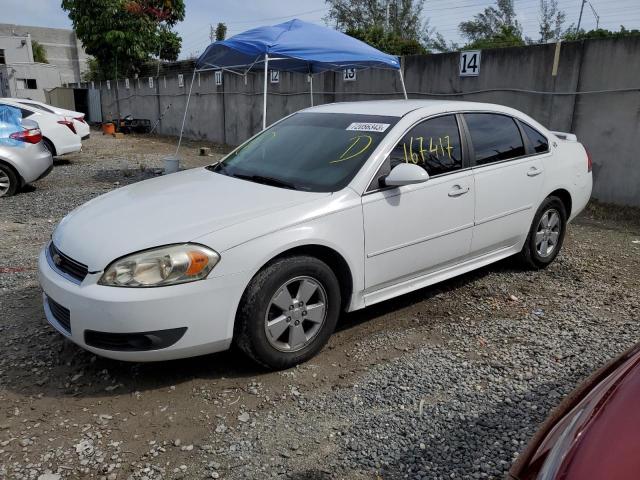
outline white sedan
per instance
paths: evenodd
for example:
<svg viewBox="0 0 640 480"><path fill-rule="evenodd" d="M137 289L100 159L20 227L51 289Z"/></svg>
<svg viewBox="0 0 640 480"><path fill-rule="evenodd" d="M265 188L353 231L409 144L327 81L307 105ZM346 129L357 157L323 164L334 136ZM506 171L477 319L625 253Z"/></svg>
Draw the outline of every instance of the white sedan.
<svg viewBox="0 0 640 480"><path fill-rule="evenodd" d="M82 206L61 221L39 259L39 278L44 291L45 318L62 334L84 348L102 356L131 361L163 360L222 351L234 344L260 364L279 370L312 358L330 338L342 311L353 311L441 281L516 254L531 268L545 268L560 252L567 225L586 205L592 189L591 161L583 146L570 134L553 133L522 112L496 105L460 102L410 100L343 103L320 106L295 113L252 138L215 165L141 182L109 193Z"/></svg>
<svg viewBox="0 0 640 480"><path fill-rule="evenodd" d="M42 133L43 143L52 156L57 156L80 151L82 146L80 137L77 132L73 119L52 113L47 112L32 106L25 105L14 100L0 99L0 105L5 105L20 109L23 119L29 119L37 122Z"/></svg>
<svg viewBox="0 0 640 480"><path fill-rule="evenodd" d="M45 112L65 117L73 121L77 133L80 137L82 141L90 138L90 125L86 122L84 113L71 110L65 109L34 100L18 98L11 98L6 100L8 100L41 110Z"/></svg>

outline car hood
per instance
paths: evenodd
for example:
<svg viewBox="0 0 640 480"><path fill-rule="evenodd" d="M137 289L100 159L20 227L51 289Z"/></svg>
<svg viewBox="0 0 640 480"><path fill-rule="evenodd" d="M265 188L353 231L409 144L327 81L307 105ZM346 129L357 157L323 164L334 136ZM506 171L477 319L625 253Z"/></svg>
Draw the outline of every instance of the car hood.
<svg viewBox="0 0 640 480"><path fill-rule="evenodd" d="M199 237L266 214L275 210L281 211L290 207L331 195L327 193L303 192L259 184L214 173L203 168L198 168L137 183L116 190L92 200L73 211L62 220L54 232L53 240L58 249L75 260L88 266L89 271L101 271L115 259L134 252L158 246L191 241Z"/></svg>

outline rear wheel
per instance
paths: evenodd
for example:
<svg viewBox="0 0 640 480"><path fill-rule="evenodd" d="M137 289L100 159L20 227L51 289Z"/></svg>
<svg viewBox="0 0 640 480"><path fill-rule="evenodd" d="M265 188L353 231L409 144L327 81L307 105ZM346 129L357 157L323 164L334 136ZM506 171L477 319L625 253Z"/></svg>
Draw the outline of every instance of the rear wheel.
<svg viewBox="0 0 640 480"><path fill-rule="evenodd" d="M277 260L263 269L254 277L244 293L236 318L234 341L239 348L256 362L268 368L275 369L288 368L311 358L318 353L326 343L333 332L339 316L341 300L338 280L332 270L323 262L313 257L303 256L296 256Z"/></svg>
<svg viewBox="0 0 640 480"><path fill-rule="evenodd" d="M55 157L56 156L56 152L55 148L53 144L49 139L45 138L42 139L44 140L42 140L45 147L50 153L53 156L51 157Z"/></svg>
<svg viewBox="0 0 640 480"><path fill-rule="evenodd" d="M14 195L17 191L20 184L19 179L15 172L11 168L6 165L0 164L0 197L6 197Z"/></svg>
<svg viewBox="0 0 640 480"><path fill-rule="evenodd" d="M565 206L561 200L554 196L546 198L536 213L526 241L520 255L526 264L531 267L537 269L544 268L553 262L559 253L562 246L566 230L566 226L567 218Z"/></svg>

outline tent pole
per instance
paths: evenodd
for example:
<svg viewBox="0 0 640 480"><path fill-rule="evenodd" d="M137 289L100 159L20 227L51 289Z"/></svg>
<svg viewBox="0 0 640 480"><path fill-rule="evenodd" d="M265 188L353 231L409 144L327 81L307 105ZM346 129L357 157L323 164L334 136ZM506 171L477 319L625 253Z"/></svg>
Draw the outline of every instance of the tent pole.
<svg viewBox="0 0 640 480"><path fill-rule="evenodd" d="M309 74L310 86L310 104L313 108L314 105L313 88L313 78L312 74Z"/></svg>
<svg viewBox="0 0 640 480"><path fill-rule="evenodd" d="M408 99L408 97L404 81L403 72L402 74L402 69L401 67L398 71L399 73L402 87L405 100L406 99Z"/></svg>
<svg viewBox="0 0 640 480"><path fill-rule="evenodd" d="M185 110L182 123L178 142L175 154L176 158L177 157L183 135L184 128L186 120L187 113L189 105L197 69L197 67L194 69L192 77L188 95L186 103Z"/></svg>
<svg viewBox="0 0 640 480"><path fill-rule="evenodd" d="M268 74L268 63L269 59L268 54L265 54L264 67L264 78L263 101L263 130L266 129L267 121L266 114L267 116L267 92L268 78L267 80Z"/></svg>

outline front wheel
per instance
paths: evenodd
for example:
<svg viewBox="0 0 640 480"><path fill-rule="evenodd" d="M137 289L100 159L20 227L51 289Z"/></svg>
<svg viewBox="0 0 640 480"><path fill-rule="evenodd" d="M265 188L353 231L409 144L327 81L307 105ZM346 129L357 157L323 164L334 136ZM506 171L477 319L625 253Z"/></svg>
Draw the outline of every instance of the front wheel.
<svg viewBox="0 0 640 480"><path fill-rule="evenodd" d="M554 196L546 198L539 208L534 218L526 241L520 254L523 261L529 266L535 269L540 269L545 268L554 261L559 253L562 246L566 230L567 216L565 207L562 201Z"/></svg>
<svg viewBox="0 0 640 480"><path fill-rule="evenodd" d="M241 350L259 364L272 369L284 369L305 361L316 355L326 343L334 330L339 316L341 301L339 283L331 268L317 258L306 256L294 256L277 260L264 268L252 279L243 296L236 318L234 342Z"/></svg>

